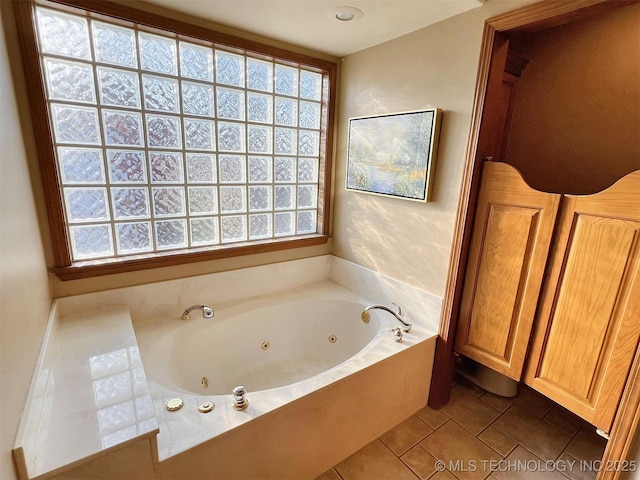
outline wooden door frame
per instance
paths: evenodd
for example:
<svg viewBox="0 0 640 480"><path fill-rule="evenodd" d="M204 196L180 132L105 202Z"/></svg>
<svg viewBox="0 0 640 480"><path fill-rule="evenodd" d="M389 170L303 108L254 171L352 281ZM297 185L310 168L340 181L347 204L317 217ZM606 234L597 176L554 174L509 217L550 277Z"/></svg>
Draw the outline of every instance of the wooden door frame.
<svg viewBox="0 0 640 480"><path fill-rule="evenodd" d="M480 55L465 166L462 181L445 293L442 309L429 400L429 405L437 410L449 402L454 373L454 344L464 277L470 242L483 158L493 155L491 139L495 132L492 128L492 111L500 107L498 99L506 60L509 35L515 33L533 33L543 29L561 25L583 18L587 18L613 9L636 3L640 0L548 0L488 19L485 23ZM603 462L624 461L628 455L640 418L640 348L636 354L603 458ZM620 475L620 471L601 471L596 480L617 480Z"/></svg>

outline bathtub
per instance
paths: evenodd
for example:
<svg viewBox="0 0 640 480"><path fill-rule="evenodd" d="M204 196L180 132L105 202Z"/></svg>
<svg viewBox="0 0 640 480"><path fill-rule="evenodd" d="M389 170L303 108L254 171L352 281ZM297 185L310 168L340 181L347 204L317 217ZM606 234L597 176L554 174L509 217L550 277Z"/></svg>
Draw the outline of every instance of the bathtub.
<svg viewBox="0 0 640 480"><path fill-rule="evenodd" d="M215 318L200 319L200 310L192 311L191 320L180 320L178 311L175 318L150 318L134 323L136 335L160 430L157 440L156 478L313 479L426 405L435 345L435 334L420 322L420 312L405 312L415 326L400 343L394 341L391 328L397 326L397 320L387 312L372 309L369 323L359 316L366 306L386 299L367 299L329 280L287 291L224 304L213 304ZM232 391L238 384L247 388L249 405L244 411L234 410ZM178 396L185 404L179 411L168 411L164 405ZM202 414L197 407L204 402L214 402L215 409Z"/></svg>

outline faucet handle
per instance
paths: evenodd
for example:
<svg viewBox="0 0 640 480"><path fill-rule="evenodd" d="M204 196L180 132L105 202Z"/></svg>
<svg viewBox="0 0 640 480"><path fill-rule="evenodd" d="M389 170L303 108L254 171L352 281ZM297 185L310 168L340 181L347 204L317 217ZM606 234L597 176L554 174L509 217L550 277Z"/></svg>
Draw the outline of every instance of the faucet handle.
<svg viewBox="0 0 640 480"><path fill-rule="evenodd" d="M398 311L398 315L400 316L404 316L404 314L400 305L394 301L393 300L392 304L397 307Z"/></svg>
<svg viewBox="0 0 640 480"><path fill-rule="evenodd" d="M393 337L394 341L398 343L402 343L403 341L403 330L401 327L397 327L391 329L393 333Z"/></svg>
<svg viewBox="0 0 640 480"><path fill-rule="evenodd" d="M233 400L233 408L240 411L246 409L249 403L248 399L246 398L247 392L246 387L240 385L236 387L232 390L234 402Z"/></svg>

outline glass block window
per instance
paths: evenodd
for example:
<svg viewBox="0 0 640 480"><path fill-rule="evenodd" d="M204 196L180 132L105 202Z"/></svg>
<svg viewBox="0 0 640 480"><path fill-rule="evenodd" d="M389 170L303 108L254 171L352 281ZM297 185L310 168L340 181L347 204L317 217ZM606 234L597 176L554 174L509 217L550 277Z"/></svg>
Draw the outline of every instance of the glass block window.
<svg viewBox="0 0 640 480"><path fill-rule="evenodd" d="M196 247L223 246L319 233L319 199L323 186L319 173L322 165L321 140L325 136L323 73L320 69L292 64L242 50L225 49L199 39L112 22L37 5L34 15L42 70L66 228L73 262L144 254Z"/></svg>

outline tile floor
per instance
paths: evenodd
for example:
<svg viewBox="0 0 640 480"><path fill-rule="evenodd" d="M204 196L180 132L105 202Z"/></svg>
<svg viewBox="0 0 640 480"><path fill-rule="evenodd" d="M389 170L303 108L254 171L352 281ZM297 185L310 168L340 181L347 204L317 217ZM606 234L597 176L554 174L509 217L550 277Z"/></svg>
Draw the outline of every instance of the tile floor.
<svg viewBox="0 0 640 480"><path fill-rule="evenodd" d="M436 480L525 480L529 479L552 480L582 480L595 479L594 462L602 457L606 441L595 433L594 427L528 387L521 385L518 396L511 399L499 397L470 384L456 384L453 389L450 403L439 411L426 407L320 476L315 480L405 480L427 479Z"/></svg>

